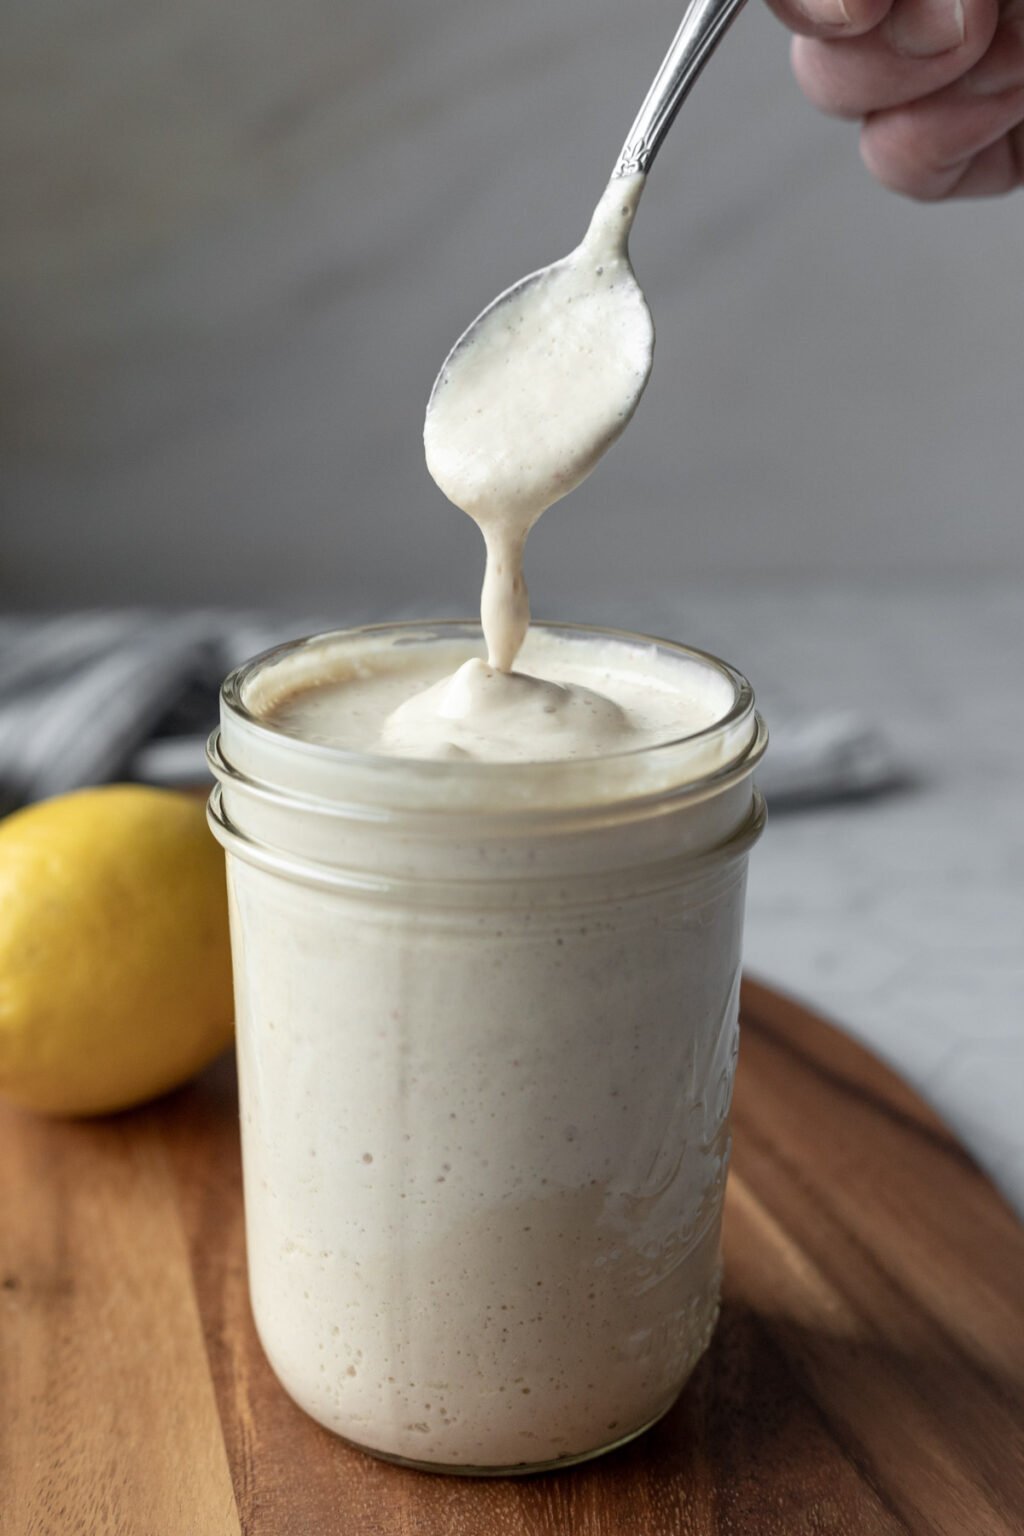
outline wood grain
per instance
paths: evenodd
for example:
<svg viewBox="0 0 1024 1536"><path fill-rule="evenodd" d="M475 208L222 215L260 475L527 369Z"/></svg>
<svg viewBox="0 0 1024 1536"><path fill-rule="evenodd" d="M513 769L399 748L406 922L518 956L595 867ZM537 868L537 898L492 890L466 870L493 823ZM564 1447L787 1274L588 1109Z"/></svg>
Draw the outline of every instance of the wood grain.
<svg viewBox="0 0 1024 1536"><path fill-rule="evenodd" d="M0 1480L3 1530L22 1536L128 1536L138 1532L237 1536L240 1528L191 1277L178 1193L159 1114L60 1125L9 1111L0 1131L0 1309Z"/></svg>
<svg viewBox="0 0 1024 1536"><path fill-rule="evenodd" d="M660 1425L622 1452L561 1475L474 1483L391 1468L349 1448L304 1416L276 1383L257 1343L247 1303L234 1071L224 1060L188 1089L141 1112L95 1123L58 1124L0 1111L0 1489L0 1530L13 1536L120 1533L142 1536L512 1536L1017 1536L1024 1524L1024 1231L940 1121L876 1059L795 1004L748 984L734 1119L735 1154L727 1204L725 1302L714 1344L677 1406Z"/></svg>

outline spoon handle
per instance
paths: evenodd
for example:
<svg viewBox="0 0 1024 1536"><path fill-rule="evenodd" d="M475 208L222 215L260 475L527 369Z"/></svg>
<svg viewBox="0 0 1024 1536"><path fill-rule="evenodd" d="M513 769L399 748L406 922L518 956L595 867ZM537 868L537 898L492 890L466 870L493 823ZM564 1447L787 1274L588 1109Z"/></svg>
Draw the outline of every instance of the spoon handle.
<svg viewBox="0 0 1024 1536"><path fill-rule="evenodd" d="M678 30L628 134L613 173L613 179L647 173L681 105L702 69L745 0L691 0Z"/></svg>

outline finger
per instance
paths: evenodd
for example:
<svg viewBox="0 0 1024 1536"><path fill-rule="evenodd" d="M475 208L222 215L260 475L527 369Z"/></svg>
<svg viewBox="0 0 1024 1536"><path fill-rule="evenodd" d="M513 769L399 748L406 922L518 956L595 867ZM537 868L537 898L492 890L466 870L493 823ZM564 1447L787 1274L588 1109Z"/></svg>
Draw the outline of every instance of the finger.
<svg viewBox="0 0 1024 1536"><path fill-rule="evenodd" d="M884 186L919 200L936 201L953 195L982 196L1014 186L1020 170L1014 159L1020 147L1020 129L1024 121L1024 82L998 95L981 95L968 91L962 83L932 97L869 117L861 133L861 154L869 170Z"/></svg>
<svg viewBox="0 0 1024 1536"><path fill-rule="evenodd" d="M801 35L830 38L856 36L869 32L881 22L889 12L893 0L767 0L770 8L789 30Z"/></svg>
<svg viewBox="0 0 1024 1536"><path fill-rule="evenodd" d="M800 86L813 105L832 115L855 118L896 107L940 90L958 79L984 55L995 33L999 15L998 0L897 0L884 22L867 36L835 41L797 37L792 46L793 68Z"/></svg>
<svg viewBox="0 0 1024 1536"><path fill-rule="evenodd" d="M970 160L961 177L945 196L958 199L1000 196L1024 185L1024 136L1018 128Z"/></svg>
<svg viewBox="0 0 1024 1536"><path fill-rule="evenodd" d="M1024 0L1011 0L1010 4L1003 4L997 29L990 46L980 60L964 75L962 83L967 90L982 95L997 95L1024 83Z"/></svg>

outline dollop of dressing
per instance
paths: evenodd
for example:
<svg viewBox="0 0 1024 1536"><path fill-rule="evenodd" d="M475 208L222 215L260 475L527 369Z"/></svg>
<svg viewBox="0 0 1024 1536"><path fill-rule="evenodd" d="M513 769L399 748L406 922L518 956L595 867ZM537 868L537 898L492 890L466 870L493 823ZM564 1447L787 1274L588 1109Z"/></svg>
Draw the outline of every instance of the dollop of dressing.
<svg viewBox="0 0 1024 1536"><path fill-rule="evenodd" d="M407 700L390 714L381 730L380 747L391 755L511 761L591 757L627 749L634 728L625 710L609 697L577 683L555 681L521 673L502 673L481 658L471 658L453 674Z"/></svg>

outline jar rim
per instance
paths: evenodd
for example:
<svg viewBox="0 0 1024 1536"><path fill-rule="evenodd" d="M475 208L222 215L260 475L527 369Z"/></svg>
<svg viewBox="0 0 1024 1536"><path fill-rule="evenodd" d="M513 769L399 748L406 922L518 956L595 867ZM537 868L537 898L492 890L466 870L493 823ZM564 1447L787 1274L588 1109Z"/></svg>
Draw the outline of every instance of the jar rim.
<svg viewBox="0 0 1024 1536"><path fill-rule="evenodd" d="M501 763L389 756L313 741L273 725L245 695L247 682L278 659L309 650L305 665L282 672L283 692L305 682L314 686L326 656L310 648L355 642L349 662L374 656L378 636L423 641L481 637L479 625L461 621L371 625L290 642L257 656L230 674L222 691L221 727L211 735L207 757L217 785L210 799L210 824L225 847L247 861L282 873L302 866L311 880L326 863L337 879L363 891L377 874L404 882L427 860L434 889L437 858L444 852L445 881L532 882L535 878L592 879L597 869L620 878L635 867L688 864L706 853L719 860L747 850L734 841L739 834L756 838L762 821L752 811L760 802L749 782L768 740L748 682L728 664L695 649L627 631L545 624L546 632L598 643L623 641L622 661L642 675L645 656L653 669L666 650L728 679L733 701L709 727L682 737L603 757ZM263 708L273 708L277 678L271 677ZM686 697L686 670L680 673L680 699Z"/></svg>
<svg viewBox="0 0 1024 1536"><path fill-rule="evenodd" d="M275 645L241 663L228 674L221 688L222 711L245 730L304 759L346 767L358 767L393 776L413 771L418 778L449 784L486 783L493 786L512 773L524 783L549 779L554 768L563 780L583 779L597 768L614 776L618 766L641 762L665 762L682 748L689 754L715 740L740 732L748 722L751 728L743 745L742 756L758 734L753 688L743 674L713 653L661 637L619 628L572 623L531 622L531 629L552 636L608 641L634 647L654 647L672 657L696 662L711 670L732 688L732 704L723 714L699 730L598 755L551 760L497 761L399 756L311 740L275 724L248 706L244 693L260 674L289 657L344 642L398 637L398 643L408 644L420 636L426 641L483 638L478 620L449 619L390 621L319 632Z"/></svg>

